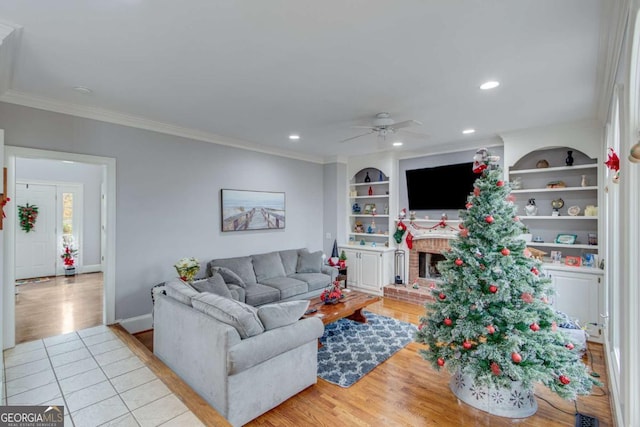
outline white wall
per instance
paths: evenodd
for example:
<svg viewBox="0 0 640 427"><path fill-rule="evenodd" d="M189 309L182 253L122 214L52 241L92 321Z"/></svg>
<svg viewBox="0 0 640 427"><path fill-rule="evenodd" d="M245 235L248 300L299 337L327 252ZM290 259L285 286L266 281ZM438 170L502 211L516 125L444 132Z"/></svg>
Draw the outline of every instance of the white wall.
<svg viewBox="0 0 640 427"><path fill-rule="evenodd" d="M307 247L312 250L323 249L323 170L322 165L180 138L168 135L9 104L0 103L0 128L6 129L5 144L16 146L111 157L117 160L116 319L129 318L149 313L151 309L150 288L155 284L175 276L173 265L180 257L195 256L201 260L244 255L288 248ZM220 228L220 188L274 191L286 192L287 221L285 230L232 232L221 233Z"/></svg>
<svg viewBox="0 0 640 427"><path fill-rule="evenodd" d="M406 171L409 170L472 162L477 149L464 151L405 159L399 160L398 187L398 193L399 209L405 208L409 210L406 179ZM424 210L416 211L416 217L419 219L427 215L431 219L439 219L444 212L450 220L458 219L458 210L453 209L447 210ZM500 156L499 165L503 166L503 157L504 152L503 147L496 146L489 149L492 155ZM436 182L431 185L447 185L447 183L441 182ZM423 191L428 192L429 189L427 185Z"/></svg>
<svg viewBox="0 0 640 427"><path fill-rule="evenodd" d="M96 165L76 163L71 164L58 161L43 159L17 159L16 160L16 180L32 180L83 183L83 205L82 256L83 265L101 265L100 254L101 247L100 236L100 209L102 174L102 166Z"/></svg>

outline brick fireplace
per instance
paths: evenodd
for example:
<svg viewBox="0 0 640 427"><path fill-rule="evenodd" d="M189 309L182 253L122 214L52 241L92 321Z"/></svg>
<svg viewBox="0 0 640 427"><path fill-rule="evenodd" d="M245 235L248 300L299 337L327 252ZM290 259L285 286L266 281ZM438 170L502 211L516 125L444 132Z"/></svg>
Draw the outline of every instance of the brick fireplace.
<svg viewBox="0 0 640 427"><path fill-rule="evenodd" d="M423 238L418 240L414 239L413 243L413 247L410 251L409 256L409 284L417 283L421 286L429 286L435 279L433 276L433 271L429 271L432 266L439 260L439 256L444 251L449 249L449 238Z"/></svg>
<svg viewBox="0 0 640 427"><path fill-rule="evenodd" d="M414 238L413 243L413 247L409 252L409 280L406 286L389 285L384 287L384 297L399 300L422 305L427 301L432 299L429 288L437 279L437 273L435 266L443 251L449 249L449 239L457 237L453 235L450 237L429 237L429 236ZM416 281L419 287L415 290L412 286Z"/></svg>

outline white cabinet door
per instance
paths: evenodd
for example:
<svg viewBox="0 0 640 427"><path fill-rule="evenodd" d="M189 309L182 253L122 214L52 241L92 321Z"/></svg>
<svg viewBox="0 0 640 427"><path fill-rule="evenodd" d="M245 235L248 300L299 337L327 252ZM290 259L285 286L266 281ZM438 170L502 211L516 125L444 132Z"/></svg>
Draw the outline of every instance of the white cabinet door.
<svg viewBox="0 0 640 427"><path fill-rule="evenodd" d="M347 273L347 283L348 287L356 286L357 288L359 282L360 276L360 271L359 252L351 249L341 248L345 253L347 257L346 264L348 268Z"/></svg>
<svg viewBox="0 0 640 427"><path fill-rule="evenodd" d="M370 252L362 251L360 254L360 282L359 286L365 289L377 292L380 292L380 262L381 254L377 252Z"/></svg>
<svg viewBox="0 0 640 427"><path fill-rule="evenodd" d="M557 310L561 311L569 315L572 319L576 319L582 327L586 327L591 339L600 340L602 333L600 324L602 319L600 317L601 312L599 275L577 273L558 271L549 271L553 284L556 293L553 298L554 306Z"/></svg>

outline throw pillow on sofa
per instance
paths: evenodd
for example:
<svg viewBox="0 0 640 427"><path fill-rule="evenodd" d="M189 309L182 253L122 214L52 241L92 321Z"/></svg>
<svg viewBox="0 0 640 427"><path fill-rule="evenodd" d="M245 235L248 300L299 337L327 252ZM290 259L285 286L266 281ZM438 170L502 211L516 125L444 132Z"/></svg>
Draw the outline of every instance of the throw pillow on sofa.
<svg viewBox="0 0 640 427"><path fill-rule="evenodd" d="M317 251L312 253L304 251L300 251L298 258L298 261L296 271L298 273L320 273L322 265L322 251Z"/></svg>
<svg viewBox="0 0 640 427"><path fill-rule="evenodd" d="M235 284L243 288L247 288L245 282L233 271L228 268L224 267L212 267L211 270L212 275L216 273L216 272L220 274L224 280L226 284Z"/></svg>
<svg viewBox="0 0 640 427"><path fill-rule="evenodd" d="M251 257L256 277L258 283L262 283L263 280L279 277L285 277L286 275L280 256L277 252L265 253L267 254L254 255Z"/></svg>
<svg viewBox="0 0 640 427"><path fill-rule="evenodd" d="M200 292L207 292L228 298L232 298L232 294L230 291L221 274L216 271L212 276L204 280L196 281L193 283L193 287Z"/></svg>
<svg viewBox="0 0 640 427"><path fill-rule="evenodd" d="M264 328L257 314L257 310L253 307L238 301L213 294L205 292L193 297L191 301L194 308L210 316L219 321L227 324L235 328L242 339L248 338L252 336L258 335L264 332Z"/></svg>
<svg viewBox="0 0 640 427"><path fill-rule="evenodd" d="M199 294L199 292L187 283L177 279L166 283L166 295L184 304L191 306L191 298Z"/></svg>
<svg viewBox="0 0 640 427"><path fill-rule="evenodd" d="M267 304L259 307L257 313L266 331L269 330L289 325L294 323L302 317L308 308L310 301L306 300L297 300L295 301L291 301L272 304Z"/></svg>

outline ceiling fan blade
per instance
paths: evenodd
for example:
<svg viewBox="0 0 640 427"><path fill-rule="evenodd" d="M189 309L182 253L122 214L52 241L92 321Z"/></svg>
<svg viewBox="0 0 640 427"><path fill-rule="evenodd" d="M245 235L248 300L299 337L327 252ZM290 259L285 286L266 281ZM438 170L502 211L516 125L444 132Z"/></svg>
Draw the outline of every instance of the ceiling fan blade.
<svg viewBox="0 0 640 427"><path fill-rule="evenodd" d="M421 126L422 124L421 122L414 120L409 120L401 122L395 123L389 127L396 129L413 126Z"/></svg>
<svg viewBox="0 0 640 427"><path fill-rule="evenodd" d="M370 132L369 132L352 137L339 141L341 143L347 142L361 137L364 136L369 135L375 132L374 130L370 130Z"/></svg>
<svg viewBox="0 0 640 427"><path fill-rule="evenodd" d="M354 125L352 126L350 126L350 128L359 129L374 129L374 127L370 126Z"/></svg>

